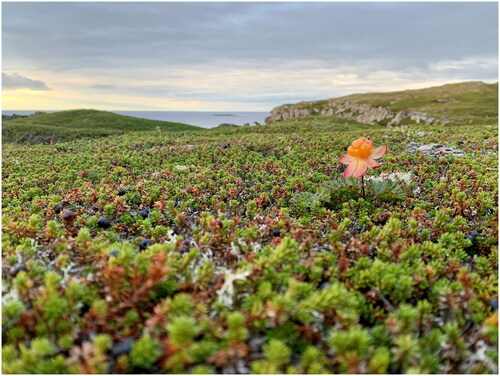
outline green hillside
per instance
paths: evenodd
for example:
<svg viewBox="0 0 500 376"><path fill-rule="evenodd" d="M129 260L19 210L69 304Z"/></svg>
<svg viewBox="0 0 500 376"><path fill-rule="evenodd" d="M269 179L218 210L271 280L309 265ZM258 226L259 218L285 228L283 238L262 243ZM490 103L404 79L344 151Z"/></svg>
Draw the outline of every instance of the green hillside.
<svg viewBox="0 0 500 376"><path fill-rule="evenodd" d="M450 125L479 123L490 124L496 124L498 120L498 83L489 84L481 82L464 82L414 90L409 90L393 92L356 94L327 100L309 101L279 106L272 110L271 115L266 122L270 123L293 118L302 118L312 116L332 116L338 118L344 118L382 125L408 125L416 122L409 114L414 113L423 119L431 119L432 124L446 124ZM399 117L403 118L390 124L392 120Z"/></svg>
<svg viewBox="0 0 500 376"><path fill-rule="evenodd" d="M202 128L186 124L164 121L145 119L115 114L111 112L85 109L45 113L3 122L2 129L3 143L44 143L64 141L80 138L91 138L102 137L130 132L149 131L158 129L162 131L186 131L197 130Z"/></svg>
<svg viewBox="0 0 500 376"><path fill-rule="evenodd" d="M424 89L414 90L409 90L386 93L376 93L360 94L344 97L344 99L351 99L359 103L368 103L373 105L386 107L394 111L423 111L432 116L441 117L447 116L451 119L473 119L477 120L482 119L498 119L498 83L488 84L481 82L464 82L462 83L448 84Z"/></svg>

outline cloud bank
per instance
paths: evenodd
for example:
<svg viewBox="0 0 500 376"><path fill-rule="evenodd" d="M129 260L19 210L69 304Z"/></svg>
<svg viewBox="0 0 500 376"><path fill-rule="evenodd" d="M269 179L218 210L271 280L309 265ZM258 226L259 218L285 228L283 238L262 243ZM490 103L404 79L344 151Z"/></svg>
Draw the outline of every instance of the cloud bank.
<svg viewBox="0 0 500 376"><path fill-rule="evenodd" d="M27 89L41 91L46 91L50 90L45 83L39 80L34 80L23 76L16 73L9 74L2 71L2 84L3 90L12 90Z"/></svg>
<svg viewBox="0 0 500 376"><path fill-rule="evenodd" d="M5 70L42 78L60 95L54 94L52 106L62 97L75 98L92 95L97 103L113 96L126 106L171 109L183 101L201 109L267 110L285 102L326 98L358 92L402 90L467 80L497 81L498 67L498 5L493 3L297 3L3 3L3 64Z"/></svg>

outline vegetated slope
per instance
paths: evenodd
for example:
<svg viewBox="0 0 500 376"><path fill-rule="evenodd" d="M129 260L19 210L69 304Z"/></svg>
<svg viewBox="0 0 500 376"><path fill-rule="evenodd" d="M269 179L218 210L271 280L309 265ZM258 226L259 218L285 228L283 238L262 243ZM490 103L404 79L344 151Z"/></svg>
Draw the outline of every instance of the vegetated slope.
<svg viewBox="0 0 500 376"><path fill-rule="evenodd" d="M3 151L3 259L3 373L491 373L497 374L498 237L497 126L480 124L456 126L453 133L442 127L391 128L338 122L325 118L287 121L275 125L178 133L148 132L50 145L5 145ZM362 200L357 183L341 178L345 167L337 161L353 140L363 136L389 148L379 169L367 172L366 181L374 183ZM440 142L464 150L462 158L445 155L434 158L405 151L409 142ZM388 177L399 176L394 183Z"/></svg>
<svg viewBox="0 0 500 376"><path fill-rule="evenodd" d="M495 124L498 120L498 83L488 84L481 82L464 82L416 90L412 90L384 93L376 93L358 94L326 100L303 102L280 106L272 110L266 122L271 123L292 118L302 118L310 116L333 116L339 118L351 119L371 124L394 125L422 123L435 124L467 124L478 123Z"/></svg>
<svg viewBox="0 0 500 376"><path fill-rule="evenodd" d="M110 112L87 109L82 109L39 114L27 117L7 121L2 123L2 134L3 142L26 143L45 143L70 140L83 137L90 138L121 134L127 132L150 131L158 128L164 131L181 131L198 130L202 128L186 124L164 121L145 119L121 115Z"/></svg>

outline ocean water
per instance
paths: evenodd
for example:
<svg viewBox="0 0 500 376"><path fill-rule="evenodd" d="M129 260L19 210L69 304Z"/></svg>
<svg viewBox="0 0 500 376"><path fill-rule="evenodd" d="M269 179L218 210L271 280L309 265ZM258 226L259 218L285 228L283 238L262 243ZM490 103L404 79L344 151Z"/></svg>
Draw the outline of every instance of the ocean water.
<svg viewBox="0 0 500 376"><path fill-rule="evenodd" d="M265 117L269 116L269 112L204 112L164 111L112 111L113 113L141 118L178 122L194 125L206 128L212 128L224 123L229 123L239 125L243 125L247 123L254 125L254 121L264 125ZM16 114L21 115L29 115L34 113L35 111L26 110L22 111L8 111L4 110L1 114L8 115ZM46 112L56 112L54 111L43 111Z"/></svg>

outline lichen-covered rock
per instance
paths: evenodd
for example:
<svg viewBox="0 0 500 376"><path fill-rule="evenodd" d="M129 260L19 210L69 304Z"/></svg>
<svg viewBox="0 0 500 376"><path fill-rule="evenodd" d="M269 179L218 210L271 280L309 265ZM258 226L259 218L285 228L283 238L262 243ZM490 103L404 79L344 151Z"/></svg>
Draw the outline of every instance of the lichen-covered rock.
<svg viewBox="0 0 500 376"><path fill-rule="evenodd" d="M462 157L466 155L466 152L460 149L454 147L448 146L442 144L434 143L425 144L414 142L410 142L407 146L406 151L410 153L414 153L419 152L425 155L432 157L439 157L445 155L449 155L457 157Z"/></svg>

